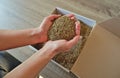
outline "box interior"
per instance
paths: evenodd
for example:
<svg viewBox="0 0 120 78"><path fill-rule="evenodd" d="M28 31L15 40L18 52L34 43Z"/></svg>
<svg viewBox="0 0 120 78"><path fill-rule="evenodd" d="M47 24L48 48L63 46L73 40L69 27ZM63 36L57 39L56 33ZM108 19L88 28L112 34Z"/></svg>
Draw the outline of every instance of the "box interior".
<svg viewBox="0 0 120 78"><path fill-rule="evenodd" d="M80 40L77 45L78 46L74 46L71 50L71 52L68 52L56 55L53 59L56 63L60 65L64 68L68 70L72 70L71 69L77 59L83 47L84 46L87 39L87 38L92 30L92 28L96 25L96 21L88 18L81 15L79 15L75 13L71 12L67 10L65 10L61 8L58 8L58 7L51 13L54 14L61 14L62 15L71 14L71 13L75 15L76 18L80 21L83 26L80 28L82 29L81 32L85 32L80 34L86 36L82 38L84 39L82 40ZM45 44L36 44L31 46L35 47L34 48L38 49L43 48L41 47ZM85 33L88 32L87 34ZM81 50L77 50L80 49L81 49ZM86 27L83 27L84 26ZM86 30L87 29L89 30ZM87 31L84 31L85 30Z"/></svg>

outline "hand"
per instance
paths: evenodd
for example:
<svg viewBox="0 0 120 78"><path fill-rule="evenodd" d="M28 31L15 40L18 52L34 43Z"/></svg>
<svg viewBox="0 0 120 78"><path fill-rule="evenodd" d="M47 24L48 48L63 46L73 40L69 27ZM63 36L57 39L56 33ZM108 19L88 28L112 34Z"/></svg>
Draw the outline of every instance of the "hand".
<svg viewBox="0 0 120 78"><path fill-rule="evenodd" d="M47 36L48 31L54 20L61 16L62 15L51 14L53 15L50 15L43 20L41 24L38 28L35 28L35 32L36 36L35 43L37 43L46 42L48 39L48 34ZM69 15L65 15L71 18L73 20L75 20L75 18L73 14L67 14ZM77 30L76 29L76 31L77 31Z"/></svg>
<svg viewBox="0 0 120 78"><path fill-rule="evenodd" d="M53 41L49 41L45 44L43 48L46 49L50 50L48 51L53 51L53 53L54 51L53 56L61 52L63 52L70 49L71 48L77 43L80 37L80 24L78 20L76 23L75 21L76 27L76 35L73 39L69 41L65 40L59 40Z"/></svg>
<svg viewBox="0 0 120 78"><path fill-rule="evenodd" d="M61 16L59 15L54 14L50 15L44 19L39 27L35 29L35 33L37 33L37 43L44 42L46 42L48 38L47 35L48 37L47 33L54 20L59 17Z"/></svg>

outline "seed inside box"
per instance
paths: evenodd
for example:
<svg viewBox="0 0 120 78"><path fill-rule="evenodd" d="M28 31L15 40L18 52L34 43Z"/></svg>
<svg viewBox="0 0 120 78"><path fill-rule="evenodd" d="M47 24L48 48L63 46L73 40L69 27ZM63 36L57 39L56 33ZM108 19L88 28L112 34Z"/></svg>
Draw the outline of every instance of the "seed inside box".
<svg viewBox="0 0 120 78"><path fill-rule="evenodd" d="M71 18L65 15L63 16L62 16L55 20L53 24L50 28L48 32L48 36L49 40L53 40L51 41L63 39L68 40L70 40L76 35L75 30L75 21L71 19L69 19Z"/></svg>
<svg viewBox="0 0 120 78"><path fill-rule="evenodd" d="M78 57L83 48L88 36L89 36L89 34L92 28L91 28L82 22L81 23L81 33L82 39L80 39L76 45L68 51L63 53L61 53L55 56L53 59L54 60L61 65L69 70L71 69Z"/></svg>
<svg viewBox="0 0 120 78"><path fill-rule="evenodd" d="M82 40L81 38L76 45L68 51L66 52L61 53L55 56L53 59L55 61L61 65L69 70L71 69L78 57L82 50L84 46L88 36L89 36L90 32L92 29L92 28L81 21L80 22L81 27L80 34L82 36ZM64 35L69 35L69 36L66 37L69 37L68 41L69 40L72 39L75 34L74 32L76 31L72 32L67 32L67 34L65 34L62 32L66 26L62 26L61 23L63 23L61 21L65 19L67 23L67 20L66 19L63 15L62 20L60 18L60 23L58 20L56 25L56 22L53 24L51 29L48 34L49 38L50 36L52 40L57 40L61 38L60 36L62 36L62 39ZM36 47L35 48L39 49L45 44L36 44L32 46ZM68 30L73 31L71 29L73 28L68 27ZM54 27L60 26L58 25L61 25L61 27L58 28L58 29ZM59 32L57 31L57 32L54 30L62 30ZM73 30L75 29L74 27ZM52 38L51 36L52 33ZM60 35L55 35L58 34ZM70 34L72 34L74 35L72 35ZM63 34L60 34L61 33ZM71 35L71 38L70 36Z"/></svg>
<svg viewBox="0 0 120 78"><path fill-rule="evenodd" d="M71 70L72 68L79 56L82 51L83 47L84 48L86 41L87 40L89 35L90 35L90 31L91 32L93 27L95 26L96 22L96 21L89 18L85 17L81 15L76 14L67 10L57 7L52 13L53 14L57 14L62 15L61 22L60 20L58 24L58 21L56 24L55 20L53 25L50 29L48 33L48 38L52 40L60 39L64 39L68 40L72 39L75 35L75 24L74 27L73 25L72 23L76 22L74 20L74 22L65 17L63 16L67 14L72 14L70 13L74 14L77 20L80 21L81 26L80 35L82 36L82 40L81 38L76 45L68 51L63 53L61 53L55 56L52 60L52 62L53 62L60 67L67 71ZM44 43L40 43L42 44L39 44L31 45L38 50L44 46ZM69 25L68 27L69 24L71 27L72 25L73 27L73 28L70 27L69 29ZM58 32L56 33L53 32L55 32L57 31ZM66 26L61 25L63 24ZM67 26L66 22L67 24L68 22L68 24ZM61 27L59 27L60 24ZM59 32L59 34L57 34L57 33ZM66 31L67 29L67 33ZM52 32L52 36L51 34ZM62 22L64 23L61 23ZM58 29L57 27L58 26ZM52 31L51 29L52 28Z"/></svg>

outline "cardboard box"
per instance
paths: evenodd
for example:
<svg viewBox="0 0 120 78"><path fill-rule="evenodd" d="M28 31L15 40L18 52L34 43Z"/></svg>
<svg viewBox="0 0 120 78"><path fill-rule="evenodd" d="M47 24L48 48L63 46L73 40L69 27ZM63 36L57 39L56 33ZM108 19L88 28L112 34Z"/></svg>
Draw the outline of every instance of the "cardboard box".
<svg viewBox="0 0 120 78"><path fill-rule="evenodd" d="M70 13L74 14L78 21L79 20L81 23L81 37L82 35L83 39L79 40L78 44L75 46L74 47L76 48L72 48L71 51L70 51L63 53L60 54L54 57L53 60L59 64L63 66L61 67L67 68L65 69L71 70L71 69L74 64L74 63L78 57L81 52L84 45L86 41L88 36L89 36L89 33L93 30L91 29L95 26L96 22L97 21L88 18L81 15L79 15L75 13L65 10L61 8L56 8L53 12L52 14L63 14L61 15L72 14Z"/></svg>
<svg viewBox="0 0 120 78"><path fill-rule="evenodd" d="M81 78L120 78L120 60L119 62L120 58L120 18L116 18L118 17L114 18L113 18L102 23L95 26L90 35L81 53L76 62L71 70L71 71L77 75Z"/></svg>
<svg viewBox="0 0 120 78"><path fill-rule="evenodd" d="M66 61L74 60L74 62L75 62L76 59L79 55L78 53L81 52L81 51L76 52L76 54L73 51L70 51L75 54L73 58L73 54L70 54L70 52L66 52L65 55L63 54L63 55L56 56L55 58L53 58L54 59L53 62L55 62L58 66L62 67L64 70L66 70L66 71L70 71L73 65L75 64L73 62L66 62ZM96 21L83 16L74 13L75 13L65 10L61 8L56 8L52 13L52 14L61 14L61 15L71 14L71 13L74 14L76 18L87 25L83 25L83 26L87 26L85 28L82 28L85 29L87 27L88 28L89 27L89 30L91 30L93 28L93 26L95 26L96 22ZM40 43L39 45L34 45L35 48L38 48L42 46ZM60 60L55 60L56 57L57 59L60 59ZM67 56L66 56L66 53L67 53ZM78 56L76 54L78 54ZM70 55L71 57L69 57ZM63 60L65 60L65 62ZM84 40L85 43L85 40ZM62 59L62 62L61 59ZM81 43L79 42L81 44ZM40 46L38 47L38 46ZM65 58L63 59L63 58ZM85 32L85 31L84 31ZM89 33L89 32L88 32ZM86 36L87 37L87 36ZM80 48L80 47L79 47ZM72 56L71 55L72 55ZM75 56L76 55L76 56ZM74 59L75 59L75 60ZM61 61L61 62L60 61Z"/></svg>
<svg viewBox="0 0 120 78"><path fill-rule="evenodd" d="M74 13L60 8L56 8L53 13L67 14L71 13L75 14L76 18L80 20L89 26L93 28L90 34L82 51L75 63L70 71L71 71L79 77L82 78L119 78L120 76L120 61L119 63L120 57L120 18L118 18L116 17L99 24L98 23L95 27L96 22L93 20L80 15ZM53 62L64 69L65 68L54 61L52 59L52 63ZM32 47L33 49L37 51L37 50Z"/></svg>

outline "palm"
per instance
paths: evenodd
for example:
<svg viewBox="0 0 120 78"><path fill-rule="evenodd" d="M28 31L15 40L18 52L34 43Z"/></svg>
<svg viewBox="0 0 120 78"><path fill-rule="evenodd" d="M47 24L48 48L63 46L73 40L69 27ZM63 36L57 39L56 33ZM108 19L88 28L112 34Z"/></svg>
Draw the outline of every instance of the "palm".
<svg viewBox="0 0 120 78"><path fill-rule="evenodd" d="M55 14L51 15L45 18L41 24L39 28L40 31L41 29L41 35L39 36L41 36L39 40L39 42L46 42L48 39L48 35L47 34L49 29L53 22L53 20L54 20L60 16L61 15L53 15ZM75 17L71 14L66 15L72 19ZM79 28L78 31L76 29L77 33L75 34L79 33Z"/></svg>
<svg viewBox="0 0 120 78"><path fill-rule="evenodd" d="M45 19L42 23L40 27L41 30L42 28L41 37L41 42L46 42L48 39L47 33L49 29L49 28L52 24L52 22Z"/></svg>

